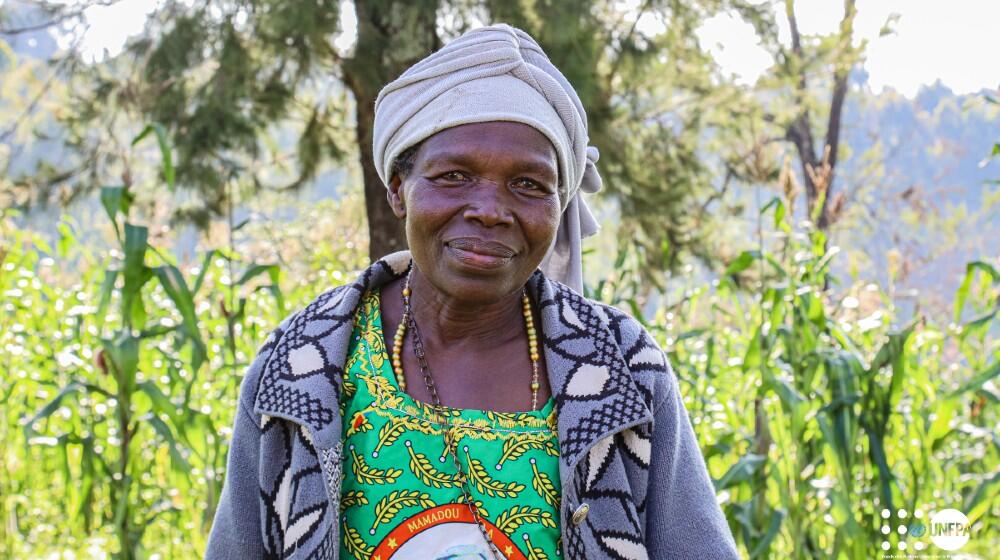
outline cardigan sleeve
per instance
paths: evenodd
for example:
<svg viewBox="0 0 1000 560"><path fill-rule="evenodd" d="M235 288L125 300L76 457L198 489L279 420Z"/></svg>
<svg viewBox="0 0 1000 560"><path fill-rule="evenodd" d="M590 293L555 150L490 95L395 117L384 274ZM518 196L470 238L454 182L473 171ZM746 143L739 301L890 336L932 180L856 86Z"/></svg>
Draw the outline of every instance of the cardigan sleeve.
<svg viewBox="0 0 1000 560"><path fill-rule="evenodd" d="M716 499L715 491L681 397L675 375L667 362L666 373L658 376L656 393L659 403L654 409L654 414L646 523L647 547L650 558L699 558L709 560L726 560L739 558L731 531Z"/></svg>
<svg viewBox="0 0 1000 560"><path fill-rule="evenodd" d="M252 414L241 405L237 413L233 433L233 439L228 456L226 476L208 542L205 558L209 560L260 558L265 556L261 535L260 512L260 495L258 471L260 436L259 424L254 421Z"/></svg>
<svg viewBox="0 0 1000 560"><path fill-rule="evenodd" d="M260 379L277 343L297 313L292 313L270 334L247 369L241 383L231 442L228 454L225 480L209 537L205 556L206 560L246 560L250 558L264 558L266 554L262 536L260 474L261 416L253 411Z"/></svg>
<svg viewBox="0 0 1000 560"><path fill-rule="evenodd" d="M258 378L271 352L260 352L249 367L241 385L240 397L235 416L232 439L228 454L225 480L211 530L205 556L206 560L215 560L261 558L265 557L260 520L260 488L259 484L260 416L252 412Z"/></svg>

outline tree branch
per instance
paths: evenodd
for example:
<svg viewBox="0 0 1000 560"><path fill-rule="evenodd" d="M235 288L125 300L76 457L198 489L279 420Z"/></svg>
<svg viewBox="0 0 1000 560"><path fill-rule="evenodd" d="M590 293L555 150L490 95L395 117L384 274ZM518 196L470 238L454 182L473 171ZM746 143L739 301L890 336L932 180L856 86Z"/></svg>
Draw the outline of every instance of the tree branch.
<svg viewBox="0 0 1000 560"><path fill-rule="evenodd" d="M801 36L794 10L794 0L785 0L785 10L790 29L792 44L792 51L789 69L794 72L796 81L795 102L799 110L798 114L789 126L786 132L787 138L795 145L801 161L804 181L806 188L808 205L811 209L817 197L816 187L810 176L809 169L817 165L817 159L814 141L810 124L810 117L807 100L808 87Z"/></svg>
<svg viewBox="0 0 1000 560"><path fill-rule="evenodd" d="M731 182L734 176L734 172L731 166L727 165L726 168L726 173L722 185L717 191L713 191L711 195L709 195L700 207L700 212L702 215L706 214L711 204L712 203L721 198L727 193Z"/></svg>
<svg viewBox="0 0 1000 560"><path fill-rule="evenodd" d="M624 45L631 41L632 37L635 33L638 24L641 18L652 5L652 0L647 0L640 8L628 32L619 43L623 47L617 52L608 75L608 84L616 74L624 58Z"/></svg>
<svg viewBox="0 0 1000 560"><path fill-rule="evenodd" d="M39 7L43 9L51 9L58 12L53 18L47 21L14 28L0 28L0 35L12 36L39 31L62 23L66 21L82 17L87 9L97 6L104 7L113 5L118 3L122 0L102 0L84 4L74 9L66 11L62 11L66 7L47 3L40 3Z"/></svg>
<svg viewBox="0 0 1000 560"><path fill-rule="evenodd" d="M853 65L852 60L845 63L839 60L835 63L834 86L831 102L831 106L826 136L826 144L831 150L829 162L832 168L836 166L843 105L845 100L848 87L848 81L850 70ZM840 26L839 46L842 51L837 55L842 56L850 49L853 35L853 22L856 12L856 0L845 0L845 13Z"/></svg>
<svg viewBox="0 0 1000 560"><path fill-rule="evenodd" d="M62 71L64 66L74 59L71 54L63 54L60 58L51 60L53 68L52 72L35 95L21 113L14 120L7 129L0 132L0 142L6 142L10 137L14 135L23 122L32 114L45 95L55 83L56 79ZM77 38L68 53L72 53L79 46L82 36Z"/></svg>
<svg viewBox="0 0 1000 560"><path fill-rule="evenodd" d="M827 164L829 168L826 187L826 195L822 200L822 207L819 215L818 226L824 230L830 223L828 208L832 195L834 176L837 161L843 105L847 94L849 74L853 64L853 59L850 55L851 44L853 36L853 23L856 12L856 0L844 0L844 15L840 25L840 33L838 39L838 49L837 58L834 62L834 83L826 135L826 144L825 149Z"/></svg>

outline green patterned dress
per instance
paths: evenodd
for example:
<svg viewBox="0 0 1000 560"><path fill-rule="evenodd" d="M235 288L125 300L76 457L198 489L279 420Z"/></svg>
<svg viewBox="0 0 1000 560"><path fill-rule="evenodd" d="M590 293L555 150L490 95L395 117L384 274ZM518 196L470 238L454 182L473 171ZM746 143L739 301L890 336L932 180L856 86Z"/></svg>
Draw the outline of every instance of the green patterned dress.
<svg viewBox="0 0 1000 560"><path fill-rule="evenodd" d="M384 343L378 292L366 292L356 318L345 373L341 412L344 423L343 438L345 447L341 496L341 558L384 560L431 559L491 559L461 491L452 459L445 449L443 438L431 408L400 390L394 377ZM514 559L556 559L560 557L558 449L554 403L551 398L539 412L506 413L465 409L447 409L461 462L469 476L471 491L492 539L504 557Z"/></svg>

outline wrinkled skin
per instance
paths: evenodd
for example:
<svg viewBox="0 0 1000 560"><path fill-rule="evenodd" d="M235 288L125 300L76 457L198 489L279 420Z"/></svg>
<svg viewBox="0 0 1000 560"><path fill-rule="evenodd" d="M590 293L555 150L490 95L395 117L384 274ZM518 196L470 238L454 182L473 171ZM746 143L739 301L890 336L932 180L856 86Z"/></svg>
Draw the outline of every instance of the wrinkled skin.
<svg viewBox="0 0 1000 560"><path fill-rule="evenodd" d="M405 220L407 239L417 269L413 272L411 301L442 403L451 407L520 412L531 408L530 388L531 366L521 300L521 288L543 259L556 234L560 215L557 153L546 136L528 125L509 122L488 122L462 125L444 130L426 139L416 153L412 168L405 176L393 175L387 198L396 216ZM381 294L384 333L388 349L402 315L401 280L384 286ZM413 352L411 336L408 332L402 353L408 393L421 401L432 402ZM550 395L543 356L540 363L539 409ZM542 326L536 309L534 321L537 332Z"/></svg>

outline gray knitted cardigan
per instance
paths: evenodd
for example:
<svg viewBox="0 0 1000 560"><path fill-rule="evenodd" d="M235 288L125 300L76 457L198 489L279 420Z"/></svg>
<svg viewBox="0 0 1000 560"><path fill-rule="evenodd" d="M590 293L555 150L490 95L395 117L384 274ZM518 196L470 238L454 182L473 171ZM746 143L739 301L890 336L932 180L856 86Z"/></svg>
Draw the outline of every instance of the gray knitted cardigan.
<svg viewBox="0 0 1000 560"><path fill-rule="evenodd" d="M589 300L536 270L526 286L540 309L544 355L557 411L560 454L562 555L566 560L672 558L729 559L738 557L730 530L720 509L673 374L664 354L641 324L618 309ZM377 288L404 273L411 257L405 251L385 257L368 267L354 283L331 289L283 321L262 346L243 377L224 486L207 547L206 558L248 560L259 558L338 559L339 550L339 510L342 452L338 396L355 313L364 290Z"/></svg>

